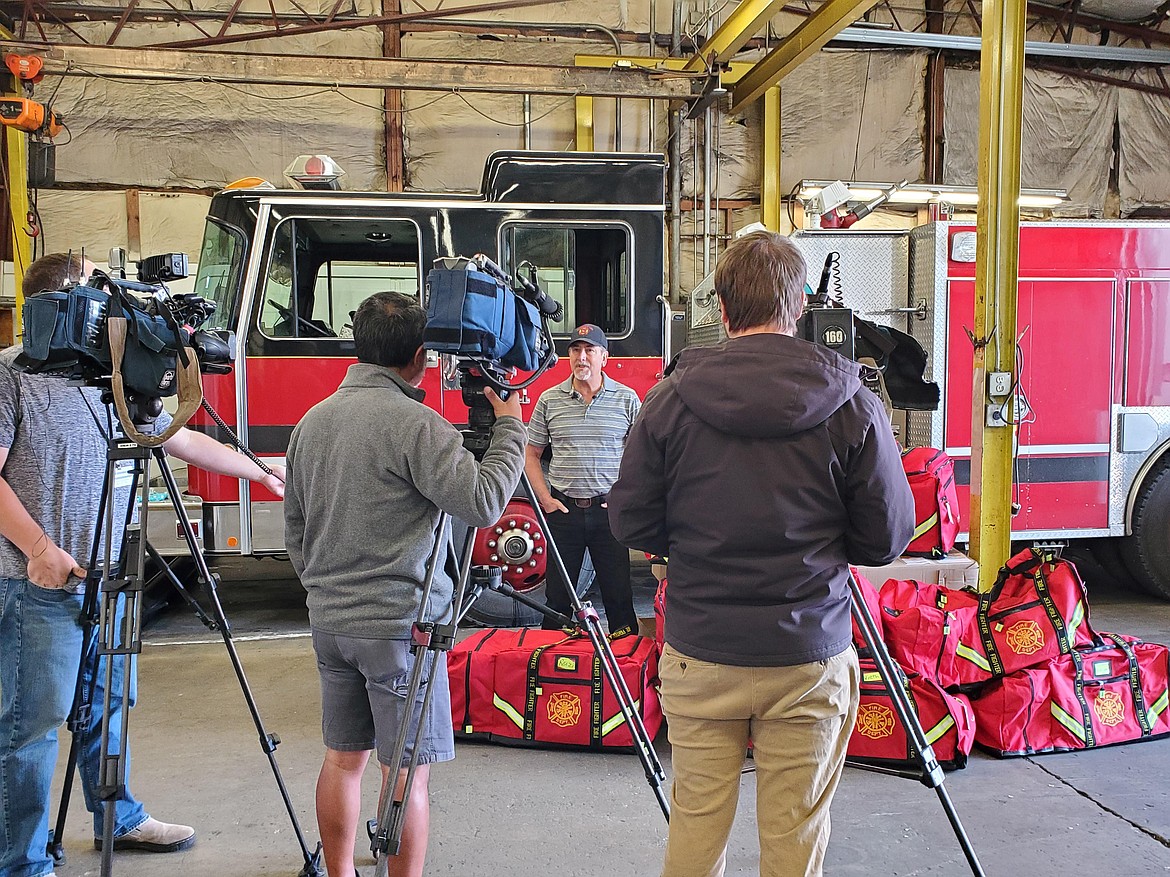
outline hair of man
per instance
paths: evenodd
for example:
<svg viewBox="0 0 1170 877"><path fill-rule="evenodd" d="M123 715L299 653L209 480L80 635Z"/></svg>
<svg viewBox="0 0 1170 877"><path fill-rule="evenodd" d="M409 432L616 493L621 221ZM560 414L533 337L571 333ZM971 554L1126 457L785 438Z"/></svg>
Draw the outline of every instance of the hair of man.
<svg viewBox="0 0 1170 877"><path fill-rule="evenodd" d="M412 298L398 292L386 291L372 294L360 304L353 318L353 334L357 356L360 362L387 367L403 367L409 365L422 345L427 313Z"/></svg>
<svg viewBox="0 0 1170 877"><path fill-rule="evenodd" d="M22 290L25 297L29 298L46 291L55 291L81 282L86 272L84 266L86 260L78 253L54 253L43 256L30 264L23 275Z"/></svg>
<svg viewBox="0 0 1170 877"><path fill-rule="evenodd" d="M729 331L738 332L761 327L774 327L783 332L792 333L803 311L805 300L806 265L803 256L787 237L774 232L758 231L736 240L720 258L715 274L715 290L723 306Z"/></svg>

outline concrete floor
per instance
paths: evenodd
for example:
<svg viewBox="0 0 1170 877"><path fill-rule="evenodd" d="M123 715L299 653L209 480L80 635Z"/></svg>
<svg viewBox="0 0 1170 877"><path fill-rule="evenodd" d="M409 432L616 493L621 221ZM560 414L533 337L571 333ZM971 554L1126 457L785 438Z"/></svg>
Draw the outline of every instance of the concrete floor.
<svg viewBox="0 0 1170 877"><path fill-rule="evenodd" d="M304 861L221 640L205 632L187 609L176 609L149 628L140 666L140 702L131 720L134 760L132 787L156 817L196 825L200 839L190 850L172 855L118 853L113 871L127 875L296 875ZM581 877L658 874L667 828L635 755L556 752L460 743L457 760L432 770L432 833L427 874ZM965 770L948 774L945 785L988 875L1170 874L1170 741L1086 752L1001 761L976 753ZM276 755L304 833L314 845L313 788L322 753L317 678L299 589L279 563L229 567L220 594L235 628L237 648L267 729L283 740ZM935 793L915 781L847 768L833 811L833 833L825 872L832 875L959 875L971 873ZM1170 606L1090 580L1092 620L1097 629L1128 633L1156 641L1170 640ZM758 850L754 832L754 774L745 773L740 808L729 847L728 876L757 874ZM72 803L65 841L68 860L56 873L63 876L100 873L89 819L78 795ZM378 775L372 767L366 777L367 813L375 815ZM368 877L374 873L364 837L359 838L359 865ZM652 590L648 579L638 586L639 613L644 613ZM669 751L664 730L655 743L669 775Z"/></svg>

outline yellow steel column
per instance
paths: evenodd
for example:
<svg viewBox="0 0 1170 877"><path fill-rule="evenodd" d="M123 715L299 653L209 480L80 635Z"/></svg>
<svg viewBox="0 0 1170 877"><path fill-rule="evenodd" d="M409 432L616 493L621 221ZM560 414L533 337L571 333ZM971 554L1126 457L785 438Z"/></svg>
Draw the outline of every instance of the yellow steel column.
<svg viewBox="0 0 1170 877"><path fill-rule="evenodd" d="M777 85L765 91L763 106L762 135L761 222L769 231L780 231L782 222L781 161L781 129L780 112L781 108L780 89Z"/></svg>
<svg viewBox="0 0 1170 877"><path fill-rule="evenodd" d="M579 96L575 98L576 122L575 147L577 151L594 151L594 101L592 97Z"/></svg>
<svg viewBox="0 0 1170 877"><path fill-rule="evenodd" d="M976 343L974 359L971 502L971 548L980 565L980 589L990 590L1000 566L1010 557L1014 425L987 427L988 373L1005 372L1016 375L1015 349L1018 285L1020 164L1026 0L983 0L980 102L980 151L978 169L978 209L976 295L974 319Z"/></svg>
<svg viewBox="0 0 1170 877"><path fill-rule="evenodd" d="M12 253L12 270L15 287L15 310L13 316L14 339L19 341L22 333L22 312L23 302L22 285L24 272L31 260L31 238L25 233L26 219L29 209L27 158L28 152L28 133L9 127L5 129L5 157L9 189L7 193L8 208L11 216L10 230Z"/></svg>

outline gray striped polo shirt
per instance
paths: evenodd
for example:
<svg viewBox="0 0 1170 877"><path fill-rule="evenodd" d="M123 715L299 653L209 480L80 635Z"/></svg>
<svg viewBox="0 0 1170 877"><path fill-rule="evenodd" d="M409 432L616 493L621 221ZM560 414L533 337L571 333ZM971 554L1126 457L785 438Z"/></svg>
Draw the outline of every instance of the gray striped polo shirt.
<svg viewBox="0 0 1170 877"><path fill-rule="evenodd" d="M629 431L642 404L633 390L605 375L601 389L589 404L573 388L571 378L546 390L538 399L529 424L529 444L540 447L552 446L552 456L548 471L548 480L552 488L574 498L587 498L607 493L617 479L622 456Z"/></svg>

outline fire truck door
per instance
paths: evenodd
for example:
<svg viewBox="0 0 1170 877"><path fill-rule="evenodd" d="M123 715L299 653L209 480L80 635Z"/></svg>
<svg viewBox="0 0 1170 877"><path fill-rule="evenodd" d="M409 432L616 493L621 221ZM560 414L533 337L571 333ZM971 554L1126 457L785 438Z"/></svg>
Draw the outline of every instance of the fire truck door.
<svg viewBox="0 0 1170 877"><path fill-rule="evenodd" d="M1108 529L1110 422L1113 383L1114 283L1110 279L1026 279L1020 281L1017 315L1017 357L1018 389L1014 400L1004 399L1000 409L1017 424L1018 453L1013 478L1020 511L1013 521L1013 532L1055 535L1068 530ZM972 349L963 327L973 318L974 284L966 279L950 283L945 429L946 443L954 456L968 464L959 466L963 493L969 492L970 476ZM960 496L960 505L966 513L968 497Z"/></svg>

